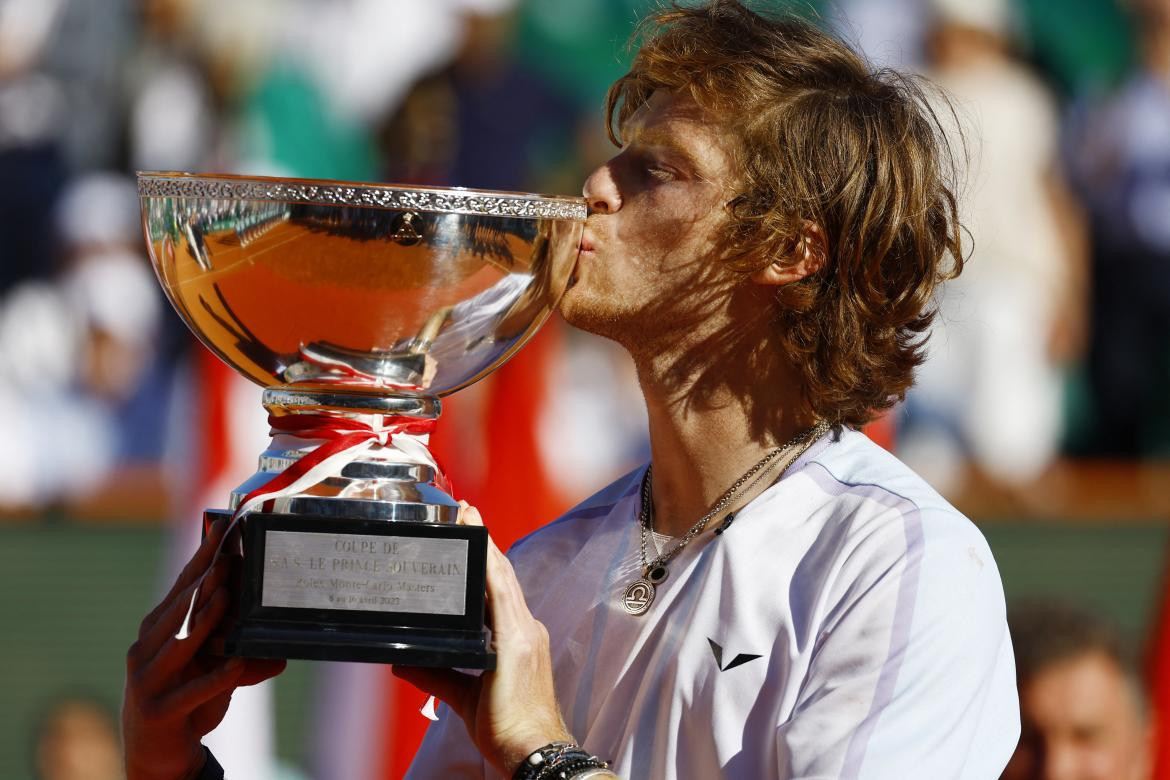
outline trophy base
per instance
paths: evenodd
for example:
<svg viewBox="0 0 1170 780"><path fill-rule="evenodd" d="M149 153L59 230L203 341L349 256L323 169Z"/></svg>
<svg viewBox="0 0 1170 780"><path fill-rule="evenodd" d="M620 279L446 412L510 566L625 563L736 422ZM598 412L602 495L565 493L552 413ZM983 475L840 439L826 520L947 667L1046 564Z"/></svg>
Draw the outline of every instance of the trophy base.
<svg viewBox="0 0 1170 780"><path fill-rule="evenodd" d="M402 664L410 666L491 670L495 668L495 653L488 648L486 632L477 637L459 636L438 636L433 633L403 631L396 633L378 631L344 630L324 632L318 627L296 628L259 624L236 626L230 635L212 646L213 650L225 656Z"/></svg>
<svg viewBox="0 0 1170 780"><path fill-rule="evenodd" d="M211 650L228 656L391 663L415 666L493 670L496 661L484 626L487 531L481 526L386 521L257 512L240 519L243 561L238 573L237 599L223 634L212 641ZM226 511L210 510L205 513L205 527Z"/></svg>

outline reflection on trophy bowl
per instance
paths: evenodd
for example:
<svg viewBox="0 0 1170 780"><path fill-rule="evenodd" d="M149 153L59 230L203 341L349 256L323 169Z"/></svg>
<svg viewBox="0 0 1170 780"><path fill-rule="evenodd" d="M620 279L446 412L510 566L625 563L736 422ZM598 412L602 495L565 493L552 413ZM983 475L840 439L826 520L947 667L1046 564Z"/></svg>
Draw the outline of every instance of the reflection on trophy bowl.
<svg viewBox="0 0 1170 780"><path fill-rule="evenodd" d="M483 579L486 533L455 524L458 506L425 443L444 396L480 379L508 360L545 321L570 281L586 212L583 200L509 193L178 173L139 174L144 229L151 260L170 301L200 340L233 368L262 386L274 436L254 475L233 492L229 504L243 528L243 581L236 625L225 639L225 652L242 655L391 661L432 665L489 666L493 659L483 643Z"/></svg>

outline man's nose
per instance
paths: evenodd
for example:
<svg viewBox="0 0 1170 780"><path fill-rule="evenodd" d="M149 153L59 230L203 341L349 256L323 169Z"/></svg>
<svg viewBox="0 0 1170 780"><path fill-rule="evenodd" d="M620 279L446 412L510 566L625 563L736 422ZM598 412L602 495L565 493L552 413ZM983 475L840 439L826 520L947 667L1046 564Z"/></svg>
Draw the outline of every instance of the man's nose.
<svg viewBox="0 0 1170 780"><path fill-rule="evenodd" d="M612 214L621 208L621 195L614 179L610 162L596 168L585 182L583 188L583 194L592 213Z"/></svg>

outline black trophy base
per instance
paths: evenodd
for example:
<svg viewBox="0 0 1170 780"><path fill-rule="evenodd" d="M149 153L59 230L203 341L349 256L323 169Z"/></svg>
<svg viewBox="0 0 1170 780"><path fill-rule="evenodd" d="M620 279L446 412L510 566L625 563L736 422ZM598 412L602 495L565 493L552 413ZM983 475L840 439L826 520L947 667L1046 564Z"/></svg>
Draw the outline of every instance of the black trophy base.
<svg viewBox="0 0 1170 780"><path fill-rule="evenodd" d="M442 668L495 669L495 659L484 624L487 531L483 527L255 513L241 519L243 560L239 577L238 600L224 632L212 642L212 650L228 656L383 663ZM205 526L223 513L212 509L206 513Z"/></svg>
<svg viewBox="0 0 1170 780"><path fill-rule="evenodd" d="M385 632L357 631L335 631L323 632L318 628L287 628L261 624L257 625L239 625L223 640L222 655L250 658L272 658L387 663L415 666L474 669L492 669L495 665L495 653L487 649L483 638L470 638L458 636L438 636L422 632L393 634Z"/></svg>

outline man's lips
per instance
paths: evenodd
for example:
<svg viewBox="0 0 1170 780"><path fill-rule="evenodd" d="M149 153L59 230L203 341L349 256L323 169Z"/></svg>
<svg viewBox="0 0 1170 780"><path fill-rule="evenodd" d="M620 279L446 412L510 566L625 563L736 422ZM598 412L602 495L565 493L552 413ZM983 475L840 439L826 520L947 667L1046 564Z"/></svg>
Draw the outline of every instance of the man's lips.
<svg viewBox="0 0 1170 780"><path fill-rule="evenodd" d="M581 238L579 242L578 251L570 277L569 286L571 287L576 284L581 268L581 258L587 256L592 257L595 253L596 246L594 238L586 228L582 233Z"/></svg>
<svg viewBox="0 0 1170 780"><path fill-rule="evenodd" d="M569 287L574 286L577 281L581 256L587 253L592 254L595 248L592 238L588 235L583 233L579 245L577 258L575 260L573 268L570 275L569 283Z"/></svg>

